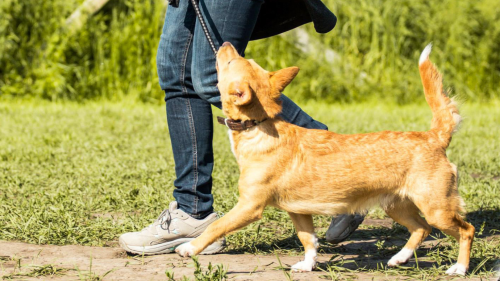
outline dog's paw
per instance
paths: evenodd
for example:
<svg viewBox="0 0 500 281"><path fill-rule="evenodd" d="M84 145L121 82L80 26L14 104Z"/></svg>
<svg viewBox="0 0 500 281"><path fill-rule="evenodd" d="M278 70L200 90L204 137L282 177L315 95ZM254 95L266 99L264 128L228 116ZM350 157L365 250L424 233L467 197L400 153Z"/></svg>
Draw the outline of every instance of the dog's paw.
<svg viewBox="0 0 500 281"><path fill-rule="evenodd" d="M405 248L402 249L402 250L392 257L389 261L387 265L390 267L396 267L403 264L406 264L413 255L413 250Z"/></svg>
<svg viewBox="0 0 500 281"><path fill-rule="evenodd" d="M187 243L182 244L175 249L175 252L179 254L182 257L189 257L194 255L195 251L195 247L189 242Z"/></svg>
<svg viewBox="0 0 500 281"><path fill-rule="evenodd" d="M396 255L391 258L387 264L390 267L396 267L400 265L406 264L409 260L409 258L407 258L399 256Z"/></svg>
<svg viewBox="0 0 500 281"><path fill-rule="evenodd" d="M465 276L467 270L466 266L462 265L463 264L456 263L446 271L446 274L451 275L458 275Z"/></svg>
<svg viewBox="0 0 500 281"><path fill-rule="evenodd" d="M314 268L315 264L314 260L313 262L305 260L303 261L301 261L295 264L291 267L292 271L297 272L310 272Z"/></svg>

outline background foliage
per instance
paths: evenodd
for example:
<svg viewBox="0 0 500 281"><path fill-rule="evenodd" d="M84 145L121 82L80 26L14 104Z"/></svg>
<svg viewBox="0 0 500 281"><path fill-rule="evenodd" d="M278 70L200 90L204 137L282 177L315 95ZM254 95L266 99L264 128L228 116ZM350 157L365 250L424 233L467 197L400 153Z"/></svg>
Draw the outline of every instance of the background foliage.
<svg viewBox="0 0 500 281"><path fill-rule="evenodd" d="M326 5L339 17L337 28L325 35L317 35L311 23L303 28L309 36L305 42L294 32L280 36L251 43L246 54L270 70L292 65L299 65L303 71L286 93L295 99L310 99L348 102L377 99L406 103L422 99L420 82L416 66L419 53L428 42L434 42L433 60L444 72L447 82L458 94L473 100L485 101L499 96L500 66L500 2L496 0L446 0L442 1L420 0L325 0ZM127 96L144 101L160 102L163 94L157 82L155 56L166 7L164 0L112 0L77 33L71 34L65 30L65 20L83 0L2 0L0 4L0 99L36 97L51 100L68 99L72 100L103 99L120 100ZM312 44L317 48L304 53L303 46Z"/></svg>

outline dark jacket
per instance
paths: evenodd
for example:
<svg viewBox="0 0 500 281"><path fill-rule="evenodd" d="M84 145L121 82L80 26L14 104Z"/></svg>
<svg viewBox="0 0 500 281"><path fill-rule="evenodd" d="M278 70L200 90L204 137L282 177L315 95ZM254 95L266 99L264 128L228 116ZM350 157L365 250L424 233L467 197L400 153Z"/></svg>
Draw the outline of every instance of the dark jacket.
<svg viewBox="0 0 500 281"><path fill-rule="evenodd" d="M265 0L261 8L255 28L250 40L255 40L272 36L287 31L304 24L312 21L317 32L320 33L326 33L330 31L335 27L337 20L336 16L319 0Z"/></svg>

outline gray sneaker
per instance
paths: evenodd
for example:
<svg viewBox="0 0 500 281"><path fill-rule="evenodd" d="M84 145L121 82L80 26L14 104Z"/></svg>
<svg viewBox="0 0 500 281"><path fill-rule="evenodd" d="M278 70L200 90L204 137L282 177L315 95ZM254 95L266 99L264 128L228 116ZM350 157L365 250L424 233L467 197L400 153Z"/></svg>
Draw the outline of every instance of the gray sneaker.
<svg viewBox="0 0 500 281"><path fill-rule="evenodd" d="M333 218L331 223L326 233L325 237L327 241L333 244L337 244L347 239L358 227L364 220L364 216L357 214L353 215L349 214L344 214Z"/></svg>
<svg viewBox="0 0 500 281"><path fill-rule="evenodd" d="M217 214L213 213L201 220L193 218L183 211L177 208L177 202L175 201L170 203L169 208L163 211L155 222L138 232L130 232L122 234L119 238L119 245L128 252L136 254L152 255L170 253L174 252L176 247L184 243L190 242L198 236L213 222L217 219ZM207 247L201 254L214 254L221 251L225 246L225 239L222 238Z"/></svg>

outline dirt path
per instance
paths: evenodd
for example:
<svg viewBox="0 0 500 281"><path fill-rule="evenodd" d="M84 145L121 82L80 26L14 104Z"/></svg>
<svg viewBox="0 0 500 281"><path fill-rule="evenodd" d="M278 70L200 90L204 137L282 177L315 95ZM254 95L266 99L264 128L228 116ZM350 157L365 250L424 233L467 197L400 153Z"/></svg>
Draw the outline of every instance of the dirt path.
<svg viewBox="0 0 500 281"><path fill-rule="evenodd" d="M117 247L91 247L71 245L67 246L41 245L35 245L18 242L0 241L0 276L5 278L9 276L24 280L101 280L89 278L104 276L103 280L166 280L165 270L173 270L176 280L185 275L192 278L194 272L193 261L187 258L183 259L174 254L147 257L135 256L128 256L124 251ZM211 256L200 256L199 259L205 271L209 261L213 264L223 264L228 270L229 280L287 280L284 271L278 270L279 262L276 256L270 255L226 254L220 254ZM362 256L368 251L377 251L376 239L365 239L356 241L344 242L340 249L343 259L356 260L358 265L362 263L367 264ZM366 273L343 273L338 280L414 280L410 277L385 275L381 273L370 274ZM327 273L318 270L310 273L293 273L293 280L332 280L323 276ZM283 266L290 266L299 261L302 256L288 256L284 255L279 257ZM49 277L48 275L36 277L30 276L37 270L41 272L49 272L55 269L63 270L59 274ZM327 262L333 254L319 254L318 262ZM373 265L379 262L387 263L385 258L378 260L371 258L368 263ZM459 280L462 278L451 278L442 276L444 280ZM384 225L384 221L373 221L372 224ZM422 261L421 266L433 266ZM353 262L352 266L343 265L347 268L355 268ZM111 269L111 273L103 275ZM397 243L403 243L402 239Z"/></svg>
<svg viewBox="0 0 500 281"><path fill-rule="evenodd" d="M147 257L129 256L119 248L102 247L35 245L17 242L10 242L0 241L0 253L5 259L0 276L5 276L18 273L23 273L18 278L25 280L90 280L90 272L95 276L102 276L110 270L115 270L105 276L103 280L166 280L165 270L169 269L174 271L176 279L185 275L191 277L194 271L192 259L183 259L174 254ZM209 262L213 264L223 264L228 268L230 280L286 280L285 272L276 269L280 266L276 256L266 255L221 254L210 256L200 256L199 260L205 269ZM25 275L41 266L53 265L57 269L68 269L62 275L50 277L45 276L36 278ZM358 274L351 274L343 275L344 279L356 276L355 280L401 280L401 276L387 277L380 274ZM309 273L293 273L293 280L329 280L320 277L326 272L317 271ZM284 267L292 265L300 260L301 256L279 256ZM319 256L319 262L327 262L332 254L324 254ZM21 271L19 267L19 258L20 259Z"/></svg>
<svg viewBox="0 0 500 281"><path fill-rule="evenodd" d="M172 268L177 279L184 275L192 277L194 269L192 259L183 259L174 254L147 257L135 256L129 256L122 250L118 248L100 247L68 246L36 245L17 242L7 242L1 241L0 246L2 256L9 256L12 260L4 263L0 276L7 275L20 272L17 259L21 258L22 272L28 273L33 267L29 265L47 265L51 264L58 268L71 269L62 276L50 278L53 280L62 280L79 279L79 269L82 275L88 275L90 268L90 262L92 257L92 272L97 276L101 276L108 271L114 269L111 273L105 276L104 280L166 280L165 270ZM284 272L274 269L280 265L277 258L271 255L265 256L258 256L239 254L221 254L210 256L200 256L199 260L205 269L209 261L213 264L223 264L229 268L229 275L232 280L286 280ZM319 280L320 271L312 273L302 273L293 275L294 280ZM299 261L301 257L297 256L283 256L279 258L283 265L291 265ZM331 255L321 255L319 261L328 261Z"/></svg>
<svg viewBox="0 0 500 281"><path fill-rule="evenodd" d="M17 242L5 242L0 242L1 255L10 257L10 261L5 262L0 276L22 272L27 273L36 268L29 265L53 265L57 268L71 269L62 276L56 277L50 280L62 280L79 279L79 269L82 275L88 274L90 267L90 262L92 257L92 272L97 276L101 276L108 271L114 269L110 274L106 275L104 279L111 280L166 280L165 270L172 268L176 277L192 276L194 271L192 259L183 259L174 254L147 257L129 256L119 248L100 247L68 246L36 245ZM234 280L285 280L284 272L275 269L279 264L276 256L257 256L237 254L222 254L210 256L200 256L199 259L202 265L206 267L209 261L213 264L223 264L229 268L229 276ZM311 273L294 274L294 279L301 280L316 280L320 272ZM292 257L280 257L282 263L290 265L300 260L298 256ZM320 261L327 261L330 255L320 257ZM17 259L21 259L22 270L20 272Z"/></svg>

